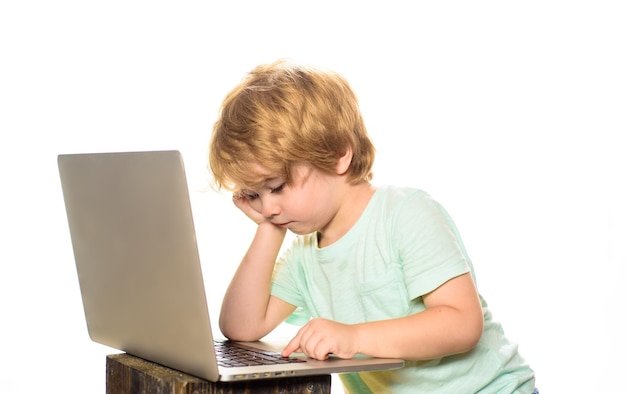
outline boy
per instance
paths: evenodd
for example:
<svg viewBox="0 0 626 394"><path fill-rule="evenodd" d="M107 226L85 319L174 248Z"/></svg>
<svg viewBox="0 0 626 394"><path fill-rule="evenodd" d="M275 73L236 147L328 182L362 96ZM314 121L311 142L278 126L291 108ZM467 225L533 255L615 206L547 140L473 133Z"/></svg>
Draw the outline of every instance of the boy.
<svg viewBox="0 0 626 394"><path fill-rule="evenodd" d="M492 320L488 307L476 289L472 265L455 226L445 210L424 192L413 188L375 187L371 184L374 148L366 132L355 95L346 81L337 74L281 61L255 68L225 99L210 142L209 163L217 187L233 190L233 203L258 225L256 233L224 297L219 325L224 335L232 340L251 341L260 339L285 320L304 325L283 351L283 356L298 351L318 360L332 355L347 359L357 354L406 359L405 367L398 370L339 375L347 392L474 393L532 393L534 386L534 373L503 334L500 325ZM292 245L279 259L278 254L288 229L297 235Z"/></svg>

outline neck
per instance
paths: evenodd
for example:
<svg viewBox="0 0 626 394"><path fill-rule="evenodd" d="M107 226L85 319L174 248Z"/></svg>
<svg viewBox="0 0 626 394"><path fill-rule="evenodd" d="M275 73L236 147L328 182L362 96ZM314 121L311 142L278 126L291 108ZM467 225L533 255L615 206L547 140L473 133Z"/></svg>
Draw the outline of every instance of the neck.
<svg viewBox="0 0 626 394"><path fill-rule="evenodd" d="M324 228L319 230L317 235L319 247L323 247L328 246L335 242L345 235L356 223L367 206L376 189L369 183L364 181L354 185L348 185L345 189L339 196L339 202L337 211L332 221Z"/></svg>

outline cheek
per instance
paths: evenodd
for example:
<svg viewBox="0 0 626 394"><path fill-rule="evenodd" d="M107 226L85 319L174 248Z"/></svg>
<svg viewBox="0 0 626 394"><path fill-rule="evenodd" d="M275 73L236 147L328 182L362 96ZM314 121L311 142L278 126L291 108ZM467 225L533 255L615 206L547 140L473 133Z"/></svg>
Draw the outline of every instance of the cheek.
<svg viewBox="0 0 626 394"><path fill-rule="evenodd" d="M298 214L301 216L305 216L313 215L316 208L315 199L311 198L310 194L303 193L292 199L290 199L289 203L284 205L283 208L284 211L288 211L293 214Z"/></svg>

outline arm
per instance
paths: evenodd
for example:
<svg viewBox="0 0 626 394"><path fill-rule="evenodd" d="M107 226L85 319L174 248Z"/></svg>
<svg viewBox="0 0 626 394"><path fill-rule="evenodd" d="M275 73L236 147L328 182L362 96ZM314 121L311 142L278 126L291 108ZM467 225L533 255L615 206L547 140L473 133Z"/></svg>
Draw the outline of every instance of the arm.
<svg viewBox="0 0 626 394"><path fill-rule="evenodd" d="M420 360L432 359L468 351L476 345L482 335L483 325L482 309L475 286L470 274L468 273L450 280L423 297L426 309L422 312L402 318L350 325L342 324L322 319L313 320L303 327L284 350L283 356L295 351L302 352L313 358L326 359L330 352L341 358L350 358L359 353L373 356Z"/></svg>
<svg viewBox="0 0 626 394"><path fill-rule="evenodd" d="M255 341L266 335L295 310L295 306L289 304L276 297L270 295L272 271L285 234L286 230L260 219L257 231L247 252L240 264L224 296L219 321L219 325L223 334L230 339L244 341ZM246 211L248 204L240 200L235 203Z"/></svg>

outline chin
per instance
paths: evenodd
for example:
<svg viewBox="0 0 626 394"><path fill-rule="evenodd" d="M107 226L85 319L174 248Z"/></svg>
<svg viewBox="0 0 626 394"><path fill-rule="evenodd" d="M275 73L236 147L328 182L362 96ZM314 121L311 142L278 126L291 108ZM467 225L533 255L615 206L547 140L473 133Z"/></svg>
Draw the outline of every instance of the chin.
<svg viewBox="0 0 626 394"><path fill-rule="evenodd" d="M298 228L288 228L289 231L294 234L299 235L306 235L316 231L317 230L309 230Z"/></svg>

